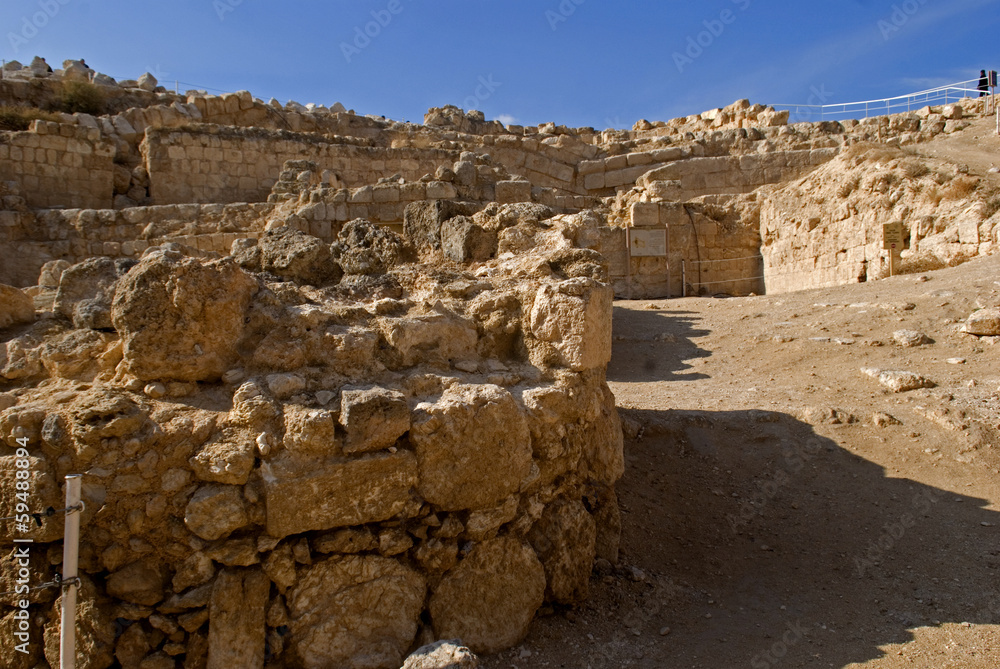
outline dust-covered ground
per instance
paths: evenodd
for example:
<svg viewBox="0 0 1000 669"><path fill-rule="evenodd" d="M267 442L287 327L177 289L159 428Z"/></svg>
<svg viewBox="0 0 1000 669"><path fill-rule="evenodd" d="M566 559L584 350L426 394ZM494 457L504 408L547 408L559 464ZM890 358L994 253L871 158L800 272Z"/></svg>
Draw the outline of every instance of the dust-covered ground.
<svg viewBox="0 0 1000 669"><path fill-rule="evenodd" d="M618 488L624 514L621 565L597 564L589 601L579 609L551 611L539 619L521 646L483 661L486 667L632 667L729 669L739 667L996 668L1000 657L1000 344L959 332L960 325L976 308L1000 305L1000 256L948 269L851 286L761 297L616 303L614 355L608 374L626 425L627 471ZM915 371L936 386L893 394L860 369ZM894 342L899 329L924 333L931 343L907 348Z"/></svg>

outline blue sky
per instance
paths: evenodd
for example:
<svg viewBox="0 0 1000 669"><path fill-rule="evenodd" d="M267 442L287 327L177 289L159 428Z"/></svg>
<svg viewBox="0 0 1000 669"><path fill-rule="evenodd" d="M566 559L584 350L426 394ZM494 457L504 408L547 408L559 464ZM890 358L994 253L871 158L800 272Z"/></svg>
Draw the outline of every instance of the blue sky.
<svg viewBox="0 0 1000 669"><path fill-rule="evenodd" d="M5 0L0 5L0 57L28 62L37 53L58 68L63 59L84 57L93 68L121 79L152 71L164 85L225 91L248 89L257 97L329 104L339 101L358 112L417 122L429 107L450 104L481 109L490 118L531 125L551 121L572 126L629 127L638 119L665 120L725 105L743 97L759 103L845 102L890 96L975 77L982 68L1000 70L1000 0L829 0L821 2L762 0L654 1L604 0L319 0L308 2L255 0Z"/></svg>

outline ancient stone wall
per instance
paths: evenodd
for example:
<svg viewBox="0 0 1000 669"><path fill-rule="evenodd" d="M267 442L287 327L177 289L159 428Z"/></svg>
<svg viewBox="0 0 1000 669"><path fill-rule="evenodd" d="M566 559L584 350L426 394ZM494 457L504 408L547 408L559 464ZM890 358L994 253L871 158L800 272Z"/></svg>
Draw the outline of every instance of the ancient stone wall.
<svg viewBox="0 0 1000 669"><path fill-rule="evenodd" d="M114 145L103 139L98 129L38 121L27 132L0 133L0 180L17 182L29 208L45 208L58 206L97 209L111 206L113 191L113 167Z"/></svg>
<svg viewBox="0 0 1000 669"><path fill-rule="evenodd" d="M906 248L900 252L896 271L917 271L945 266L969 258L994 252L1000 245L1000 218L994 193L980 179L964 173L961 168L927 158L910 155L898 148L859 144L813 173L807 182L792 182L761 196L760 224L767 293L777 293L878 279L889 274L888 251L883 249L882 228L884 223L903 222Z"/></svg>
<svg viewBox="0 0 1000 669"><path fill-rule="evenodd" d="M246 131L216 127L201 126L185 130L152 129L146 133L143 148L153 201L157 204L223 202L257 202L266 201L285 161L307 156L323 169L332 171L347 186L360 186L377 183L383 176L395 174L413 181L456 159L457 153L440 150L395 149L357 145L344 138L335 141L313 136L274 131Z"/></svg>
<svg viewBox="0 0 1000 669"><path fill-rule="evenodd" d="M32 293L43 314L17 315L18 329L4 332L0 361L0 471L15 471L18 446L28 452L31 509L61 506L63 476L83 472L79 667L185 662L185 666L296 667L358 666L396 669L408 651L434 639L459 637L476 652L493 653L517 643L544 602L569 606L585 599L594 558L617 561L620 520L613 486L624 470L621 427L603 372L610 358L612 293L600 256L570 243L581 221L563 229L539 224L532 205L508 205L477 217L449 216L443 204L431 203L409 222L407 240L362 220L345 225L332 245L287 228L276 228L256 239L237 240L232 258L197 259L170 249L149 249L139 264L98 257L77 265L51 264ZM4 525L0 545L7 554L13 538L32 538L33 574L47 581L57 569L62 524L56 519L26 528ZM25 667L58 656L58 606L51 591L30 596L31 637ZM441 256L484 234L502 238L497 260L443 263ZM14 589L15 561L0 561L0 592ZM0 599L0 629L10 629L16 611L10 597ZM14 500L16 477L0 476L0 502ZM503 251L515 239L530 246L516 257ZM16 657L9 633L0 640L3 657Z"/></svg>

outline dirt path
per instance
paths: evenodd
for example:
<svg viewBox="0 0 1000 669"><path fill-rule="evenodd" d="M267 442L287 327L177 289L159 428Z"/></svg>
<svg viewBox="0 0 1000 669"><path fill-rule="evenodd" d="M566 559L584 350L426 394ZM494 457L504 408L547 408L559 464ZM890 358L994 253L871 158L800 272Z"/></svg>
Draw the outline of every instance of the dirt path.
<svg viewBox="0 0 1000 669"><path fill-rule="evenodd" d="M959 333L957 323L978 307L1000 305L1000 258L985 258L951 269L871 283L776 296L616 303L615 348L608 378L627 424L627 473L619 486L624 526L621 566L598 565L589 602L577 611L555 611L537 621L529 638L519 648L486 660L486 667L632 667L729 669L736 667L996 668L1000 660L1000 345ZM894 394L860 371L861 367L913 371L934 381L937 387ZM919 330L933 342L909 349L893 343L894 331Z"/></svg>

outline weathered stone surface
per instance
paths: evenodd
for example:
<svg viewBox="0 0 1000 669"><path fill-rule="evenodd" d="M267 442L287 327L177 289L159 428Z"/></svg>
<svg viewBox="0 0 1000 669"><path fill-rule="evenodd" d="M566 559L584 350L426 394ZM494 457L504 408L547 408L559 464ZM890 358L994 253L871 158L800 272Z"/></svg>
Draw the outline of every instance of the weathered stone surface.
<svg viewBox="0 0 1000 669"><path fill-rule="evenodd" d="M241 487L233 485L208 485L199 489L190 500L185 510L184 522L189 529L200 537L207 540L217 540L250 523L246 504Z"/></svg>
<svg viewBox="0 0 1000 669"><path fill-rule="evenodd" d="M863 368L861 372L877 380L882 386L895 393L905 392L922 388L933 388L936 384L920 375L909 371L891 370L881 371L877 369L869 368Z"/></svg>
<svg viewBox="0 0 1000 669"><path fill-rule="evenodd" d="M265 655L265 614L270 585L268 578L258 569L246 570L224 570L218 576L212 589L209 617L209 628L207 669L230 669L237 667L256 669L263 667Z"/></svg>
<svg viewBox="0 0 1000 669"><path fill-rule="evenodd" d="M493 507L519 489L521 482L531 470L531 443L526 418L511 395L505 389L492 385L457 385L448 389L437 402L417 405L409 438L415 447L420 469L419 490L426 500L444 510L479 509Z"/></svg>
<svg viewBox="0 0 1000 669"><path fill-rule="evenodd" d="M212 558L199 551L192 554L178 565L172 580L172 586L175 592L180 592L190 587L202 585L210 581L215 574L215 568Z"/></svg>
<svg viewBox="0 0 1000 669"><path fill-rule="evenodd" d="M976 311L968 318L964 327L965 331L969 334L980 336L1000 336L1000 308L989 308Z"/></svg>
<svg viewBox="0 0 1000 669"><path fill-rule="evenodd" d="M549 601L569 605L577 604L585 600L589 593L589 579L596 552L596 527L595 520L580 501L561 499L546 506L543 515L533 526L527 538L544 567L547 581L546 597Z"/></svg>
<svg viewBox="0 0 1000 669"><path fill-rule="evenodd" d="M265 484L267 512L267 532L274 537L282 537L307 531L359 525L386 520L401 512L411 502L411 489L417 485L417 458L409 451L400 451L394 454L374 455L348 460L313 460L285 456L262 465L261 472Z"/></svg>
<svg viewBox="0 0 1000 669"><path fill-rule="evenodd" d="M893 333L893 340L899 345L903 347L914 347L924 345L930 343L930 339L922 332L911 330L900 330Z"/></svg>
<svg viewBox="0 0 1000 669"><path fill-rule="evenodd" d="M462 645L461 641L456 639L439 641L422 647L413 652L404 663L402 669L476 669L480 666L478 658L471 650Z"/></svg>
<svg viewBox="0 0 1000 669"><path fill-rule="evenodd" d="M470 218L465 216L456 216L446 221L442 224L440 232L442 248L446 257L456 262L462 263L488 260L497 253L498 241L496 233L485 230Z"/></svg>
<svg viewBox="0 0 1000 669"><path fill-rule="evenodd" d="M393 445L399 437L403 436L410 428L410 413L405 397L399 392L377 387L368 389L347 389L342 392L340 420L347 434L343 448L345 453L358 453L382 450Z"/></svg>
<svg viewBox="0 0 1000 669"><path fill-rule="evenodd" d="M530 330L534 338L551 346L529 346L533 363L544 366L548 359L577 371L607 366L611 356L611 316L613 293L611 287L586 278L574 278L555 285L545 284L537 291L530 313Z"/></svg>
<svg viewBox="0 0 1000 669"><path fill-rule="evenodd" d="M285 427L284 444L286 449L301 454L330 455L337 455L341 449L341 440L337 433L333 414L329 411L312 409L305 409L289 406L284 410Z"/></svg>
<svg viewBox="0 0 1000 669"><path fill-rule="evenodd" d="M106 669L114 663L115 624L111 602L99 594L93 582L85 575L81 574L81 583L77 593L76 630L76 669ZM50 666L56 667L60 666L60 616L62 601L61 595L49 613L50 619L44 630L44 655Z"/></svg>
<svg viewBox="0 0 1000 669"><path fill-rule="evenodd" d="M531 547L514 537L504 537L478 544L464 560L446 574L430 599L429 609L435 632L439 637L460 639L477 653L494 653L518 643L527 633L531 620L543 601L545 589L545 571Z"/></svg>
<svg viewBox="0 0 1000 669"><path fill-rule="evenodd" d="M441 228L443 223L450 218L463 215L468 216L475 214L478 208L475 204L469 203L456 202L449 200L434 200L436 201L415 202L408 205L404 212L404 232L406 239L420 250L435 250L441 248Z"/></svg>
<svg viewBox="0 0 1000 669"><path fill-rule="evenodd" d="M246 483L252 470L255 458L254 445L249 439L223 433L208 443L194 456L188 461L197 478L206 481L234 485L241 485Z"/></svg>
<svg viewBox="0 0 1000 669"><path fill-rule="evenodd" d="M0 329L23 323L29 323L35 321L35 312L33 300L26 293L15 287L0 283Z"/></svg>
<svg viewBox="0 0 1000 669"><path fill-rule="evenodd" d="M60 489L46 459L30 455L27 459L28 468L18 467L24 460L11 455L0 457L0 508L11 509L10 516L16 510L18 502L25 502L30 510L44 510L48 508L62 508ZM63 523L57 518L48 518L40 527L32 520L26 527L19 530L15 523L6 522L0 525L0 539L6 543L13 539L31 539L37 542L57 541L63 534ZM17 479L18 472L27 472L29 478L23 480L29 481L27 500L18 497L17 483L21 479ZM17 442L11 439L13 447L17 447ZM0 419L0 425L6 422Z"/></svg>
<svg viewBox="0 0 1000 669"><path fill-rule="evenodd" d="M291 638L288 651L302 669L320 669L337 666L348 666L358 669L394 669L400 666L416 635L419 614L423 608L426 586L423 576L394 560L376 556L346 556L327 559L304 570L297 585L288 594Z"/></svg>
<svg viewBox="0 0 1000 669"><path fill-rule="evenodd" d="M338 236L338 242L334 246L333 252L346 274L364 275L385 273L396 263L403 251L403 241L391 230L377 226L364 219L357 219L346 224Z"/></svg>
<svg viewBox="0 0 1000 669"><path fill-rule="evenodd" d="M108 577L106 586L108 594L114 597L145 606L152 606L163 600L164 594L165 574L162 566L155 561L143 559L132 563L115 572Z"/></svg>
<svg viewBox="0 0 1000 669"><path fill-rule="evenodd" d="M471 360L475 358L478 335L475 325L467 319L451 314L434 313L395 319L386 319L383 328L386 340L400 355L399 365L407 367L417 364L449 365L453 361Z"/></svg>
<svg viewBox="0 0 1000 669"><path fill-rule="evenodd" d="M111 309L119 277L127 270L129 264L117 263L108 257L97 257L74 265L62 272L59 282L59 286L53 306L54 311L72 320L75 326L81 328L112 329Z"/></svg>
<svg viewBox="0 0 1000 669"><path fill-rule="evenodd" d="M319 239L289 227L279 227L268 231L255 245L246 245L234 256L241 266L252 271L263 271L301 283L319 286L339 281L343 272L331 253L329 246Z"/></svg>
<svg viewBox="0 0 1000 669"><path fill-rule="evenodd" d="M216 381L232 367L236 357L236 345L243 333L244 315L257 286L254 280L229 260L205 262L166 253L153 253L127 274L119 285L112 309L112 319L124 342L123 352L129 371L141 380L172 379L183 381Z"/></svg>

